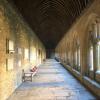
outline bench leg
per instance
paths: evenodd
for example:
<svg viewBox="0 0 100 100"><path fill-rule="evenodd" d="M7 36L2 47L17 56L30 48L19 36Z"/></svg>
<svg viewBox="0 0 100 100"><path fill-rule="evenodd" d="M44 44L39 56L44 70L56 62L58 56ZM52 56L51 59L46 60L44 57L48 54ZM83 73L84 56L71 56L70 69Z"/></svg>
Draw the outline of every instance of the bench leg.
<svg viewBox="0 0 100 100"><path fill-rule="evenodd" d="M32 81L32 74L31 76L31 83Z"/></svg>

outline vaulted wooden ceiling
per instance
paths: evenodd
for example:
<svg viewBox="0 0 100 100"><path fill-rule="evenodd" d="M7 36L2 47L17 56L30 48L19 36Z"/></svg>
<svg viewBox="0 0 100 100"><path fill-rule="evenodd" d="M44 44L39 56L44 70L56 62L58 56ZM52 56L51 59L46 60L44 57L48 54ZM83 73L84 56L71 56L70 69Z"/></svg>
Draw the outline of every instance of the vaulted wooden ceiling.
<svg viewBox="0 0 100 100"><path fill-rule="evenodd" d="M77 18L78 18L84 9L94 1L95 0L8 0L13 2L16 6L24 18L37 35L44 44L47 49L53 49L68 30L76 19Z"/></svg>

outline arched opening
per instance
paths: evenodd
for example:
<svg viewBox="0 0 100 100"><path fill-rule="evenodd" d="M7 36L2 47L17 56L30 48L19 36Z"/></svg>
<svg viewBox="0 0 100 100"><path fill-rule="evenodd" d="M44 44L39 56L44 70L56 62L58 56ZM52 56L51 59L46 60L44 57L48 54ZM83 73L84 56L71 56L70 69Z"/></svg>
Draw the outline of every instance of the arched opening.
<svg viewBox="0 0 100 100"><path fill-rule="evenodd" d="M96 19L93 23L92 25L91 23L91 29L89 35L89 42L88 46L89 44L88 49L88 60L87 58L88 66L88 76L92 79L98 81L98 80L97 76L98 77L100 73L100 24Z"/></svg>
<svg viewBox="0 0 100 100"><path fill-rule="evenodd" d="M89 47L88 58L88 67L89 71L93 71L94 70L93 65L94 67L93 62L94 62L93 55L93 46L91 46Z"/></svg>
<svg viewBox="0 0 100 100"><path fill-rule="evenodd" d="M75 70L80 71L81 67L80 69L80 44L78 40L75 41L77 42L73 41L75 42L74 45L74 52L73 63L74 65L73 66Z"/></svg>
<svg viewBox="0 0 100 100"><path fill-rule="evenodd" d="M99 72L100 74L100 39L97 43L96 48L96 60L97 62L96 61L97 67L97 72Z"/></svg>

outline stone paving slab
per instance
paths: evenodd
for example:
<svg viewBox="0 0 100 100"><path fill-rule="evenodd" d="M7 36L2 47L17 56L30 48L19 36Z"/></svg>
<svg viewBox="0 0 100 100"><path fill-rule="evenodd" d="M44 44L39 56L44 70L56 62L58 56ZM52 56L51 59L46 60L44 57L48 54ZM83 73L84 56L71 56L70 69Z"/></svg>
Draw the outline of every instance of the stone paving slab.
<svg viewBox="0 0 100 100"><path fill-rule="evenodd" d="M15 92L11 95L12 96L7 99L10 100L96 100L95 96L94 96L85 88L67 71L60 65L60 63L52 59L49 59L44 62L46 63L43 63L40 67L39 65L39 69L37 75L33 77L33 82L28 82L28 81L21 84L19 88L17 88Z"/></svg>

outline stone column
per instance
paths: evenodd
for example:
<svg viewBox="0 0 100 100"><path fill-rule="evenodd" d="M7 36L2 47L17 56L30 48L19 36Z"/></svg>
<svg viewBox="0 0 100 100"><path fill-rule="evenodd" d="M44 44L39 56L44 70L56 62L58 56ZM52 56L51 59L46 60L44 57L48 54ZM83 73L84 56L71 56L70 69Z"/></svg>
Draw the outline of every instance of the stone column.
<svg viewBox="0 0 100 100"><path fill-rule="evenodd" d="M97 24L93 24L93 33L95 40L97 38L98 28L97 29Z"/></svg>
<svg viewBox="0 0 100 100"><path fill-rule="evenodd" d="M100 40L100 23L97 23L97 38L99 38Z"/></svg>

